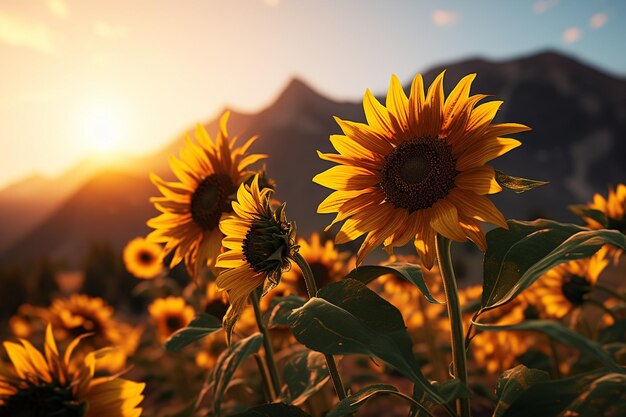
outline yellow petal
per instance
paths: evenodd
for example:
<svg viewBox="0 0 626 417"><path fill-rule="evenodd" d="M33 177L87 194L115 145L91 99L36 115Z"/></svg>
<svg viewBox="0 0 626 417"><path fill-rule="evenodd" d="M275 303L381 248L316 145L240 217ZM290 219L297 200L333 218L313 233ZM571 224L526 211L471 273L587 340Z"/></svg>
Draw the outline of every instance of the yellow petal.
<svg viewBox="0 0 626 417"><path fill-rule="evenodd" d="M455 177L455 183L458 187L472 191L480 195L497 193L503 190L502 189L495 179L495 172L492 167L484 165L461 172Z"/></svg>
<svg viewBox="0 0 626 417"><path fill-rule="evenodd" d="M360 190L371 187L379 182L378 175L371 171L363 168L349 166L339 165L330 168L324 172L317 175L313 178L313 181L328 188L345 191L356 190Z"/></svg>
<svg viewBox="0 0 626 417"><path fill-rule="evenodd" d="M445 199L440 199L432 206L432 216L430 224L437 232L450 239L462 242L466 240L466 238L459 224L457 210L455 205Z"/></svg>
<svg viewBox="0 0 626 417"><path fill-rule="evenodd" d="M482 140L474 144L461 155L457 161L456 167L457 171L463 171L480 166L520 146L522 144L518 140L506 138L495 138Z"/></svg>

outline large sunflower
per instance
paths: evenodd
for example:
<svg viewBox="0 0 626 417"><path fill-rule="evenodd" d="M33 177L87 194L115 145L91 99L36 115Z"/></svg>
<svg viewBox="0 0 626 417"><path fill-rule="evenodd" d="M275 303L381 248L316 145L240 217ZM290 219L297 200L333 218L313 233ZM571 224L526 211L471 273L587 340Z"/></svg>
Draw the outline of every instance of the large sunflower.
<svg viewBox="0 0 626 417"><path fill-rule="evenodd" d="M145 385L117 377L94 377L96 357L102 356L104 352L92 352L84 357L75 357L73 353L81 339L75 339L68 347L64 355L60 356L53 334L52 329L49 325L46 330L44 356L28 341L20 340L21 344L5 341L4 346L14 368L12 372L0 369L0 416L25 417L42 417L46 416L71 417L140 417L142 409L138 407L143 399L142 393Z"/></svg>
<svg viewBox="0 0 626 417"><path fill-rule="evenodd" d="M321 288L331 283L339 280L349 272L354 263L354 258L350 259L349 253L343 252L338 252L332 240L328 240L322 244L319 233L313 233L308 241L302 238L298 239L299 252L309 265L316 280L317 288ZM291 287L299 296L308 296L308 294L302 271L296 266L283 274L282 278L283 282Z"/></svg>
<svg viewBox="0 0 626 417"><path fill-rule="evenodd" d="M526 126L512 123L490 124L502 102L492 101L476 106L486 95L468 95L475 73L464 77L446 99L443 90L443 72L435 80L424 97L422 75L417 75L413 81L408 99L397 77L392 76L385 107L367 90L363 102L367 124L351 122L335 118L345 135L331 135L330 140L338 154L319 154L320 158L339 164L314 177L313 181L335 191L320 204L318 213L338 213L332 224L346 220L336 237L336 243L345 243L367 234L357 256L358 265L371 250L382 244L387 248L404 245L413 240L425 266L433 267L435 238L439 234L456 241L471 240L484 251L487 243L479 222L488 222L507 228L504 217L485 195L502 191L494 176L494 169L485 163L519 146L521 142L501 136L529 130Z"/></svg>
<svg viewBox="0 0 626 417"><path fill-rule="evenodd" d="M227 290L230 302L230 306L223 320L228 339L235 323L245 307L250 294L263 284L263 294L278 285L282 272L290 267L289 257L295 249L295 227L285 219L284 204L274 211L270 205L270 198L273 190L269 188L259 189L259 176L255 175L251 185L242 184L237 191L237 200L232 204L235 214L222 221L219 226L224 235L223 246L228 250L218 256L216 267L225 268L215 280L219 288Z"/></svg>
<svg viewBox="0 0 626 417"><path fill-rule="evenodd" d="M160 245L150 242L143 238L138 237L128 242L123 251L123 260L126 268L134 277L142 279L153 279L162 274L163 270L163 251Z"/></svg>
<svg viewBox="0 0 626 417"><path fill-rule="evenodd" d="M231 212L231 197L242 182L252 174L245 168L267 156L259 154L245 155L248 149L257 138L253 137L240 147L235 147L237 138L230 139L227 131L228 111L220 118L220 128L215 144L201 125L197 126L195 133L197 144L187 138L185 147L181 149L180 159L171 156L170 165L179 182L166 182L155 174L151 174L150 179L164 196L151 198L151 201L162 214L149 220L147 225L155 229L147 236L148 240L159 243L165 243L165 256L173 252L170 267L174 266L184 259L189 272L195 279L201 266L212 266L221 250L222 234L217 226L223 216Z"/></svg>

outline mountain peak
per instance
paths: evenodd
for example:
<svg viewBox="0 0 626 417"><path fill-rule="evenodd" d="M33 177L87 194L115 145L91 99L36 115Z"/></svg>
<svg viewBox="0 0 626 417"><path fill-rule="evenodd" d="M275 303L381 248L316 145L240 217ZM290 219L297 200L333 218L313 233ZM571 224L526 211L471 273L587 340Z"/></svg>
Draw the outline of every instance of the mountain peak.
<svg viewBox="0 0 626 417"><path fill-rule="evenodd" d="M328 100L316 91L307 83L302 79L294 76L287 84L285 88L281 91L271 107L280 107L297 105L299 103L317 101L323 100L324 101Z"/></svg>

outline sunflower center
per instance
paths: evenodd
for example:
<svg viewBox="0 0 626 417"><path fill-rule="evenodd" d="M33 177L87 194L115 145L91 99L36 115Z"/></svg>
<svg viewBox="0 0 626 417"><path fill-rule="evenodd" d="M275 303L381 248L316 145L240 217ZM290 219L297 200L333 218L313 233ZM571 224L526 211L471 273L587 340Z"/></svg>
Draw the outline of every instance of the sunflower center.
<svg viewBox="0 0 626 417"><path fill-rule="evenodd" d="M138 255L139 262L145 265L148 265L152 263L154 259L153 255L149 252L145 251L141 251Z"/></svg>
<svg viewBox="0 0 626 417"><path fill-rule="evenodd" d="M198 186L192 196L191 201L191 212L192 218L196 224L204 230L211 230L218 226L222 213L232 211L230 196L237 190L230 176L223 173L215 173L206 177Z"/></svg>
<svg viewBox="0 0 626 417"><path fill-rule="evenodd" d="M165 323L168 329L172 332L176 331L184 327L183 320L178 316L170 316L166 319Z"/></svg>
<svg viewBox="0 0 626 417"><path fill-rule="evenodd" d="M569 301L574 305L582 305L587 295L591 292L592 288L588 281L583 277L576 275L570 275L565 277L562 286L562 292L565 297Z"/></svg>
<svg viewBox="0 0 626 417"><path fill-rule="evenodd" d="M67 388L61 387L56 384L38 384L29 382L27 386L19 389L16 393L8 397L0 407L0 417L47 417L51 416L66 417L83 417L86 412L86 406L85 402L79 402L74 399L71 390Z"/></svg>
<svg viewBox="0 0 626 417"><path fill-rule="evenodd" d="M454 179L458 173L456 169L456 161L452 155L451 148L445 141L434 137L419 137L400 143L385 159L385 163L380 172L380 184L388 200L397 208L404 208L412 212L431 207L434 203L448 195L449 191L455 187Z"/></svg>
<svg viewBox="0 0 626 417"><path fill-rule="evenodd" d="M247 233L242 245L242 250L244 258L249 264L255 272L264 272L271 273L282 269L286 261L290 247L289 236L289 226L281 224L270 218L257 219L252 223Z"/></svg>

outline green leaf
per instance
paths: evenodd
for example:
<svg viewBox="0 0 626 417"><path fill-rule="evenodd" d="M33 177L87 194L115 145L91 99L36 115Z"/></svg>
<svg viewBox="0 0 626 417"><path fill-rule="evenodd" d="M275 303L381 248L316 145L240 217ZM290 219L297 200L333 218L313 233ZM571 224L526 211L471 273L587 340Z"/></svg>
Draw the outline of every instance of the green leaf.
<svg viewBox="0 0 626 417"><path fill-rule="evenodd" d="M563 343L574 347L578 349L582 352L594 358L605 366L617 372L626 372L626 369L623 369L618 366L611 355L607 352L597 343L579 334L555 321L549 320L528 320L521 323L513 325L489 325L473 322L479 330L488 331L518 330L527 331L535 331L543 333Z"/></svg>
<svg viewBox="0 0 626 417"><path fill-rule="evenodd" d="M419 365L412 351L412 344L401 314L396 307L383 299L361 282L349 278L324 287L302 307L294 311L289 318L290 327L297 340L312 350L333 355L363 354L375 357L391 365L420 387L439 403L444 402L421 372Z"/></svg>
<svg viewBox="0 0 626 417"><path fill-rule="evenodd" d="M418 288L429 302L439 304L445 304L436 300L431 294L424 280L420 265L400 262L383 265L370 265L360 266L352 270L349 274L345 276L345 279L353 279L361 282L367 284L381 276L388 274L392 274L413 284Z"/></svg>
<svg viewBox="0 0 626 417"><path fill-rule="evenodd" d="M506 371L499 377L496 386L496 395L499 399L494 412L493 417L502 417L512 404L531 386L539 382L550 380L548 373L544 371L535 369L530 369L523 365L519 365L514 368Z"/></svg>
<svg viewBox="0 0 626 417"><path fill-rule="evenodd" d="M298 308L305 304L306 300L304 298L297 296L288 296L284 297L277 297L271 300L270 305L264 316L264 320L267 324L268 328L272 328L282 326L288 326L288 317L294 309Z"/></svg>
<svg viewBox="0 0 626 417"><path fill-rule="evenodd" d="M311 416L297 407L281 403L274 403L270 404L264 404L249 409L244 412L233 415L230 417L309 417Z"/></svg>
<svg viewBox="0 0 626 417"><path fill-rule="evenodd" d="M567 408L569 404L582 394L593 381L605 374L605 371L594 371L589 373L574 376L569 378L546 381L538 381L528 386L517 395L513 403L505 404L504 400L498 404L496 409L503 410L501 416L506 417L551 416L556 416ZM580 415L580 417L587 417L587 415Z"/></svg>
<svg viewBox="0 0 626 417"><path fill-rule="evenodd" d="M615 417L623 416L626 409L626 375L614 373L609 374L597 379L591 384L587 391L583 393L562 412L560 416L592 416Z"/></svg>
<svg viewBox="0 0 626 417"><path fill-rule="evenodd" d="M566 224L540 219L530 222L508 220L509 230L498 228L487 233L488 248L485 254L483 293L481 310L488 310L509 302L538 279L542 274L559 264L573 260L590 257L607 242L626 249L626 236L615 230L591 230L571 224Z"/></svg>
<svg viewBox="0 0 626 417"><path fill-rule="evenodd" d="M188 345L222 329L222 325L220 319L211 315L204 313L200 313L192 320L188 326L177 331L168 338L164 345L165 349L171 352L177 351Z"/></svg>
<svg viewBox="0 0 626 417"><path fill-rule="evenodd" d="M222 397L226 390L235 372L242 362L249 356L257 352L262 344L263 337L261 333L256 333L231 345L229 349L225 351L219 356L214 369L209 378L208 385L212 391L213 405L213 412L218 417L221 415L221 405Z"/></svg>
<svg viewBox="0 0 626 417"><path fill-rule="evenodd" d="M498 183L501 187L507 188L517 193L522 193L547 184L550 183L546 181L532 180L528 179L519 177L510 176L499 170L495 170L495 178Z"/></svg>
<svg viewBox="0 0 626 417"><path fill-rule="evenodd" d="M359 410L367 401L375 396L384 395L396 395L406 399L408 399L404 394L400 393L396 387L390 385L380 384L376 384L362 389L340 401L325 417L340 417L350 415ZM409 397L408 400L412 400Z"/></svg>
<svg viewBox="0 0 626 417"><path fill-rule="evenodd" d="M307 349L291 356L285 365L284 370L284 383L280 397L282 401L295 405L300 405L323 387L330 378L324 356L318 352L311 351Z"/></svg>
<svg viewBox="0 0 626 417"><path fill-rule="evenodd" d="M570 205L568 208L574 213L582 217L587 217L592 219L596 221L601 224L604 228L608 227L609 222L606 214L599 210L593 209L586 205Z"/></svg>
<svg viewBox="0 0 626 417"><path fill-rule="evenodd" d="M470 398L472 394L468 387L461 380L457 379L453 379L442 383L433 383L433 387L439 392L440 396L444 399L446 403L450 403L454 401L459 398Z"/></svg>

